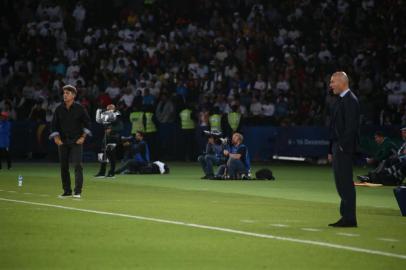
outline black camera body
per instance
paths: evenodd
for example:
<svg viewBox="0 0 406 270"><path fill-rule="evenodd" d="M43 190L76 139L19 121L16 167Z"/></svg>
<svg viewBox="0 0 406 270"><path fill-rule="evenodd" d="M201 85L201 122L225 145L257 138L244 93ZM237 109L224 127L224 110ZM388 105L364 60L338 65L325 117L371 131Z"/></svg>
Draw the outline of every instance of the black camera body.
<svg viewBox="0 0 406 270"><path fill-rule="evenodd" d="M222 132L215 130L211 131L204 131L204 134L209 137L213 137L215 141L216 144L228 145L229 140L228 139L227 137L220 137L223 135Z"/></svg>

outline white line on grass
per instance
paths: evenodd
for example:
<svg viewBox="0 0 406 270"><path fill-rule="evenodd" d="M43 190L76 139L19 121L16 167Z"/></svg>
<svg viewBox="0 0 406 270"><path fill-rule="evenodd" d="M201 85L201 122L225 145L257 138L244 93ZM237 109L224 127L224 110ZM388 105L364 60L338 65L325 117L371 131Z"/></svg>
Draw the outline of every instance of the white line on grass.
<svg viewBox="0 0 406 270"><path fill-rule="evenodd" d="M6 192L12 193L16 193L16 191L8 191Z"/></svg>
<svg viewBox="0 0 406 270"><path fill-rule="evenodd" d="M306 231L314 232L318 232L322 230L321 229L311 228L301 228L301 230Z"/></svg>
<svg viewBox="0 0 406 270"><path fill-rule="evenodd" d="M398 242L400 241L396 239L386 238L377 238L377 240L389 242Z"/></svg>
<svg viewBox="0 0 406 270"><path fill-rule="evenodd" d="M291 227L289 225L283 224L270 224L271 226L276 227Z"/></svg>
<svg viewBox="0 0 406 270"><path fill-rule="evenodd" d="M78 208L59 205L50 204L26 201L3 198L0 197L0 201L5 201L33 205L45 206L50 207L81 212L98 214L102 215L115 216L161 223L177 225L196 228L218 231L260 238L271 239L318 246L339 249L362 253L378 255L397 258L406 260L406 254L399 254L367 249L324 242L318 241L300 239L288 237L276 236L268 234L263 234L232 229L228 228L219 227L196 224L162 219L125 214L110 212L87 209Z"/></svg>
<svg viewBox="0 0 406 270"><path fill-rule="evenodd" d="M345 233L340 232L335 234L338 234L336 235L345 236L352 237L356 237L361 236L359 234Z"/></svg>
<svg viewBox="0 0 406 270"><path fill-rule="evenodd" d="M254 223L257 221L253 220L246 219L244 220L240 220L240 222L245 223Z"/></svg>

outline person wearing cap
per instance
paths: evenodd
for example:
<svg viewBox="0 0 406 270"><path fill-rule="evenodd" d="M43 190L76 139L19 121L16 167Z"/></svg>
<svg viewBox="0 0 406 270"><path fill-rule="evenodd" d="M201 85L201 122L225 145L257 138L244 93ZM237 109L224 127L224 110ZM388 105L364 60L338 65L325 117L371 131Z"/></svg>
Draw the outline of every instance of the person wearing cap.
<svg viewBox="0 0 406 270"><path fill-rule="evenodd" d="M11 124L9 120L8 119L9 116L8 112L7 112L2 111L0 115L0 169L2 169L2 162L3 156L6 160L7 164L7 168L10 169L11 167L11 161L9 149L10 144Z"/></svg>
<svg viewBox="0 0 406 270"><path fill-rule="evenodd" d="M63 98L64 102L56 108L51 125L51 133L49 138L53 139L58 148L60 163L62 185L64 192L60 197L64 198L72 195L71 183L69 171L69 160L71 159L74 164L75 172L75 186L73 196L77 198L81 197L83 182L83 173L82 160L83 146L86 136L91 135L89 128L90 126L90 119L85 109L80 104L75 102L77 91L75 87L71 85L65 85L63 88Z"/></svg>

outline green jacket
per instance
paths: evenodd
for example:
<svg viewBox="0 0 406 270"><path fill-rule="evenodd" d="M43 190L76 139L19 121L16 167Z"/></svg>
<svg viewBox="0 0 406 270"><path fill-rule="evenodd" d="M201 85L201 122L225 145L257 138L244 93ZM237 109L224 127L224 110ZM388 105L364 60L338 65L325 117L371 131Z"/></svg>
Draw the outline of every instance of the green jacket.
<svg viewBox="0 0 406 270"><path fill-rule="evenodd" d="M390 138L385 137L383 142L382 143L378 145L377 151L375 153L373 157L374 160L379 161L379 162L384 160L395 154L396 154L397 148L396 144L389 139Z"/></svg>

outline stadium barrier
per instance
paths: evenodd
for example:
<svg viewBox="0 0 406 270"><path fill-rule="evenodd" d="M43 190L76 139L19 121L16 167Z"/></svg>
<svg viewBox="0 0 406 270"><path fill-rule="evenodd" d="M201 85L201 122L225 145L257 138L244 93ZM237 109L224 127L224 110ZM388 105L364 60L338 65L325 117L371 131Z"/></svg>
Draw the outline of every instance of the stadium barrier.
<svg viewBox="0 0 406 270"><path fill-rule="evenodd" d="M274 156L279 156L313 158L326 157L328 150L328 128L324 127L308 126L285 127L265 126L245 126L242 130L244 137L244 142L249 148L249 152L253 161L268 161ZM57 160L57 149L53 142L48 139L50 127L48 123L44 123L28 121L16 121L12 123L12 136L10 149L13 156L17 158L31 157L37 159ZM178 124L165 124L159 126L156 143L158 148L158 152L163 154L167 160L176 160L180 158L178 149L182 147L183 143L180 136L180 130ZM387 126L383 127L375 126L363 126L361 129L361 147L365 155L373 153L376 147L373 139L373 135L376 130L381 130L388 136L400 143L399 126ZM100 148L103 135L103 127L93 122L91 128L93 136L88 138L84 146L84 157L85 161L96 161L96 153ZM196 140L195 155L202 152L205 144L205 138L202 134L205 128L198 128L196 131ZM129 128L125 128L122 135L128 135Z"/></svg>

